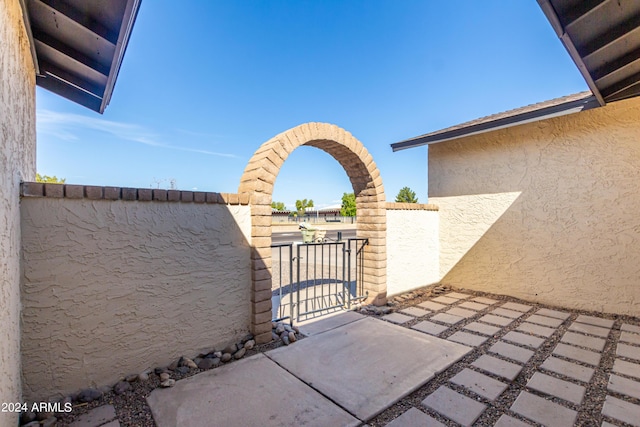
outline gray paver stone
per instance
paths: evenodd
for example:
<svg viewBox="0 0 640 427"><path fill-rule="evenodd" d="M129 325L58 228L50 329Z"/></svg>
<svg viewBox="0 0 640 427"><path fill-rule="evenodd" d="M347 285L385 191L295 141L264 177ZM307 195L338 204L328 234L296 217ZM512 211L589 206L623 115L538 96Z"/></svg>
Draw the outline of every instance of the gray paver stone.
<svg viewBox="0 0 640 427"><path fill-rule="evenodd" d="M566 332L561 339L561 342L563 342L579 346L584 347L597 351L601 352L604 348L606 341L600 338L592 337L572 332Z"/></svg>
<svg viewBox="0 0 640 427"><path fill-rule="evenodd" d="M545 326L535 325L531 323L524 322L517 327L515 331L520 331L525 332L543 337L548 338L555 333L557 329L552 328L548 328Z"/></svg>
<svg viewBox="0 0 640 427"><path fill-rule="evenodd" d="M640 347L633 346L619 343L616 349L616 355L636 360L640 360Z"/></svg>
<svg viewBox="0 0 640 427"><path fill-rule="evenodd" d="M517 419L504 414L503 413L494 426L495 427L531 427L530 424L524 422Z"/></svg>
<svg viewBox="0 0 640 427"><path fill-rule="evenodd" d="M486 305L471 301L467 301L459 305L459 307L477 311L481 311L487 308L488 306Z"/></svg>
<svg viewBox="0 0 640 427"><path fill-rule="evenodd" d="M491 336L496 334L502 329L497 327L477 322L473 322L463 327L463 329L469 330L485 335L489 335Z"/></svg>
<svg viewBox="0 0 640 427"><path fill-rule="evenodd" d="M613 371L621 374L634 377L640 379L640 364L633 363L618 359L614 361Z"/></svg>
<svg viewBox="0 0 640 427"><path fill-rule="evenodd" d="M536 314L548 317L556 318L558 319L565 320L570 317L570 313L562 312L560 311L543 308L536 312Z"/></svg>
<svg viewBox="0 0 640 427"><path fill-rule="evenodd" d="M557 373L561 375L587 383L591 380L595 371L593 368L590 368L570 362L551 356L542 363L541 368Z"/></svg>
<svg viewBox="0 0 640 427"><path fill-rule="evenodd" d="M614 321L612 320L591 316L584 315L580 315L576 318L576 322L583 323L606 328L610 328L614 325Z"/></svg>
<svg viewBox="0 0 640 427"><path fill-rule="evenodd" d="M548 338L552 336L558 329L538 325L530 323L524 322L516 328L516 330L530 333Z"/></svg>
<svg viewBox="0 0 640 427"><path fill-rule="evenodd" d="M471 364L473 366L485 371L512 381L516 378L523 368L516 364L499 359L489 355L483 355Z"/></svg>
<svg viewBox="0 0 640 427"><path fill-rule="evenodd" d="M398 313L392 313L382 317L383 320L386 320L390 322L398 324L402 324L412 320L415 318L413 317Z"/></svg>
<svg viewBox="0 0 640 427"><path fill-rule="evenodd" d="M413 329L432 335L438 335L444 331L448 329L448 326L444 326L427 321L422 321L412 326L412 330Z"/></svg>
<svg viewBox="0 0 640 427"><path fill-rule="evenodd" d="M422 404L448 418L466 427L470 427L486 408L485 405L481 403L460 394L444 386L440 386L437 390L422 401Z"/></svg>
<svg viewBox="0 0 640 427"><path fill-rule="evenodd" d="M420 307L433 311L438 311L448 307L447 306L447 305L440 304L432 301L426 301L419 304L418 303L418 307Z"/></svg>
<svg viewBox="0 0 640 427"><path fill-rule="evenodd" d="M461 300L462 299L467 299L472 297L472 295L456 292L452 292L450 293L444 295L444 296Z"/></svg>
<svg viewBox="0 0 640 427"><path fill-rule="evenodd" d="M539 423L547 427L573 427L575 420L577 417L577 412L555 403L527 392L522 391L510 409L526 418Z"/></svg>
<svg viewBox="0 0 640 427"><path fill-rule="evenodd" d="M522 348L502 341L499 341L490 347L489 351L503 356L510 359L515 360L522 363L527 363L534 353L533 351Z"/></svg>
<svg viewBox="0 0 640 427"><path fill-rule="evenodd" d="M493 401L498 398L503 391L508 387L508 385L478 372L466 368L449 380L453 383L460 385L481 396Z"/></svg>
<svg viewBox="0 0 640 427"><path fill-rule="evenodd" d="M640 382L621 377L613 374L611 374L609 380L607 388L612 391L632 397L640 400Z"/></svg>
<svg viewBox="0 0 640 427"><path fill-rule="evenodd" d="M444 313L446 313L464 318L469 318L474 316L478 313L476 312L471 310L467 310L462 308L456 307L455 307L448 310Z"/></svg>
<svg viewBox="0 0 640 427"><path fill-rule="evenodd" d="M559 319L551 318L535 314L526 319L528 322L542 325L550 327L556 327L560 326L563 322L563 320Z"/></svg>
<svg viewBox="0 0 640 427"><path fill-rule="evenodd" d="M567 344L559 343L553 351L553 354L565 357L571 359L575 360L595 366L599 365L601 356L600 354L589 350L581 349Z"/></svg>
<svg viewBox="0 0 640 427"><path fill-rule="evenodd" d="M640 335L632 333L626 331L622 331L620 338L620 342L621 341L638 345L640 345Z"/></svg>
<svg viewBox="0 0 640 427"><path fill-rule="evenodd" d="M416 408L413 407L394 420L386 425L385 427L444 427L446 426L435 419Z"/></svg>
<svg viewBox="0 0 640 427"><path fill-rule="evenodd" d="M514 331L511 331L505 335L502 339L537 349L544 343L545 339L529 335Z"/></svg>
<svg viewBox="0 0 640 427"><path fill-rule="evenodd" d="M108 422L113 420L117 417L114 406L110 405L103 405L98 407L97 407L78 417L75 421L70 424L70 427L95 427L100 426Z"/></svg>
<svg viewBox="0 0 640 427"><path fill-rule="evenodd" d="M537 372L536 372L527 383L527 387L549 395L551 395L575 404L580 404L583 400L586 389L582 386Z"/></svg>
<svg viewBox="0 0 640 427"><path fill-rule="evenodd" d="M491 311L491 315L492 314L498 315L514 319L521 317L524 313L499 307Z"/></svg>
<svg viewBox="0 0 640 427"><path fill-rule="evenodd" d="M602 411L602 414L615 419L632 425L635 427L640 427L640 406L622 400L611 396L606 396Z"/></svg>
<svg viewBox="0 0 640 427"><path fill-rule="evenodd" d="M452 325L458 323L463 320L464 320L464 318L457 316L445 313L439 313L430 318L433 320Z"/></svg>
<svg viewBox="0 0 640 427"><path fill-rule="evenodd" d="M571 331L579 332L597 336L603 338L607 338L610 332L610 329L581 323L574 322L567 328Z"/></svg>
<svg viewBox="0 0 640 427"><path fill-rule="evenodd" d="M511 310L519 311L525 313L529 311L532 307L533 306L528 305L510 302L503 304L502 307Z"/></svg>
<svg viewBox="0 0 640 427"><path fill-rule="evenodd" d="M640 326L633 325L629 324L622 324L621 329L623 331L631 332L633 333L640 334Z"/></svg>
<svg viewBox="0 0 640 427"><path fill-rule="evenodd" d="M486 342L487 338L461 331L458 331L446 339L456 342L470 346L475 347L479 346Z"/></svg>
<svg viewBox="0 0 640 427"><path fill-rule="evenodd" d="M513 322L513 319L503 317L490 314L487 314L478 319L479 321L495 325L504 326L506 326Z"/></svg>
<svg viewBox="0 0 640 427"><path fill-rule="evenodd" d="M498 302L497 300L489 298L483 297L476 297L471 300L484 304L491 305L492 305Z"/></svg>
<svg viewBox="0 0 640 427"><path fill-rule="evenodd" d="M416 317L421 317L426 315L430 313L429 311L416 307L410 307L400 310L400 314L401 313Z"/></svg>
<svg viewBox="0 0 640 427"><path fill-rule="evenodd" d="M432 302L433 301L445 304L452 304L459 301L459 299L449 297L445 296L438 296L440 297L433 298Z"/></svg>

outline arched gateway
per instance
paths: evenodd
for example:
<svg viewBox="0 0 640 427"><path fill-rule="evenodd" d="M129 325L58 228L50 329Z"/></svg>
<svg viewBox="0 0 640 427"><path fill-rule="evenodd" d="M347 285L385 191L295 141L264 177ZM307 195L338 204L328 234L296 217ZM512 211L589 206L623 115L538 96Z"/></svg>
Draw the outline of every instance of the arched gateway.
<svg viewBox="0 0 640 427"><path fill-rule="evenodd" d="M285 160L299 146L313 146L330 154L342 165L350 180L356 197L357 215L357 237L369 238L369 245L364 255L364 287L369 293L368 302L378 305L386 304L386 215L384 190L380 174L372 157L363 144L339 126L323 123L306 123L281 133L263 144L254 154L244 171L238 193L249 195L251 206L252 268L251 313L252 331L259 343L271 340L271 299L272 295L271 252L271 211L272 193L276 178Z"/></svg>

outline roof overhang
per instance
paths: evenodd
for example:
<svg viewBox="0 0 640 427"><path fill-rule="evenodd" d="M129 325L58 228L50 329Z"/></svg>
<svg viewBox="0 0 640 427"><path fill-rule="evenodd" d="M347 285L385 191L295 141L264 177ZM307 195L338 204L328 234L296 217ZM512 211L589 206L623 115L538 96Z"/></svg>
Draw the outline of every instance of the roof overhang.
<svg viewBox="0 0 640 427"><path fill-rule="evenodd" d="M37 85L102 114L110 100L122 61L140 5L140 0L21 0L25 14L25 20L35 64Z"/></svg>
<svg viewBox="0 0 640 427"><path fill-rule="evenodd" d="M640 95L640 2L633 0L629 1L611 0L538 0L539 4L555 31L583 76L587 84L601 105L611 102Z"/></svg>
<svg viewBox="0 0 640 427"><path fill-rule="evenodd" d="M482 118L417 137L391 144L392 150L395 151L457 139L462 137L474 135L560 116L574 113L601 106L595 96L588 92L577 94L528 106Z"/></svg>

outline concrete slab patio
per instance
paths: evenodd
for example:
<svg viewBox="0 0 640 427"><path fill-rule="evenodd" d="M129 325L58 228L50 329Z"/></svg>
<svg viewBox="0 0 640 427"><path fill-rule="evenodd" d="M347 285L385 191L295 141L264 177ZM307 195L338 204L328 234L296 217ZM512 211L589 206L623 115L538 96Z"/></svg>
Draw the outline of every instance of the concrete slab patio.
<svg viewBox="0 0 640 427"><path fill-rule="evenodd" d="M301 341L294 346L278 348L267 353L268 357L363 421L369 419L421 386L471 351L470 347L444 340L369 317L359 320Z"/></svg>
<svg viewBox="0 0 640 427"><path fill-rule="evenodd" d="M327 426L331 425L358 426L360 422L342 409L280 367L263 354L258 354L244 360L179 381L172 389L156 389L146 398L158 427L239 426Z"/></svg>
<svg viewBox="0 0 640 427"><path fill-rule="evenodd" d="M327 328L316 325L316 334L287 347L282 347L179 381L172 389L156 389L147 399L158 427L226 425L259 426L343 426L358 425L376 415L421 386L470 352L471 348L372 318L351 313L341 318L326 319Z"/></svg>

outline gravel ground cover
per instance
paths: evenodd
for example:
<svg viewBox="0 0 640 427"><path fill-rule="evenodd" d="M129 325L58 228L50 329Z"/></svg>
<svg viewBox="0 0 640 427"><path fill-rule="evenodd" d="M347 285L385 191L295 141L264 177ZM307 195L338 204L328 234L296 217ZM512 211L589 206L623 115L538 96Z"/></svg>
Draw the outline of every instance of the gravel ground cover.
<svg viewBox="0 0 640 427"><path fill-rule="evenodd" d="M600 314L530 303L505 296L438 287L415 291L392 299L390 303L395 311L401 311L428 301L438 300L440 295L449 296L454 292L468 294L470 298L460 299L442 308L400 325L409 328L425 320L456 307L475 303L474 298L488 298L497 301L471 316L453 325L442 324L448 328L436 336L447 339L462 331L487 338L484 343L476 347L473 352L417 390L368 422L371 427L385 426L412 408L422 411L446 426L460 426L421 403L443 385L460 394L488 406L472 426L494 426L503 414L532 426L541 426L510 409L520 394L525 391L577 412L573 426L601 426L604 421L616 426L628 426L640 424L626 424L613 418L601 415L607 393L632 404L640 404L640 399L607 391L607 386L616 356L616 347L619 341L622 325L640 325L640 318L627 316ZM574 322L581 314L613 321L613 326L604 338L604 347L598 367L560 356L553 357L594 370L593 376L586 382L567 377L541 367L553 352L567 331L583 328L583 324ZM533 356L525 363L521 363L522 369L513 381L509 381L476 368L472 366L483 354L514 363L515 361L489 350L497 343L507 341L505 335L515 332L545 340L537 349L510 341L513 345L533 352ZM530 380L537 372L585 387L584 398L579 405L527 387ZM478 323L479 319L509 302L531 306L529 310L505 326L495 326L500 329L489 337L465 328L469 325ZM492 401L471 391L466 387L450 382L453 377L466 369L478 372L508 384L507 389ZM535 336L518 328L524 324L530 325L527 319L540 313L549 314L557 311L566 313L566 319L558 319L561 323L548 338ZM364 314L385 318L379 314L369 313ZM594 335L585 336L588 344ZM592 328L602 336L600 329ZM589 348L575 347L584 350Z"/></svg>
<svg viewBox="0 0 640 427"><path fill-rule="evenodd" d="M407 315L409 320L399 326L411 328L425 321L437 326L431 333L443 339L471 338L474 343L474 351L420 388L370 420L367 425L373 427L386 426L411 409L411 416L417 410L450 427L460 425L423 404L424 400L444 386L487 407L470 426L493 426L506 415L529 426L541 426L511 409L523 391L576 412L575 420L571 421L575 426L601 426L605 422L615 426L626 427L640 424L623 422L602 414L605 399L609 396L640 406L640 397L632 397L606 389L616 360L628 363L635 361L620 356L616 359L616 351L623 328L640 331L640 319L636 317L592 313L531 303L504 296L436 286L414 291L392 298L387 307L375 308L366 306L358 309L362 314L383 319L391 313ZM72 413L59 415L57 426L66 426L83 413L98 406L112 404L115 408L121 426L155 426L145 397L159 385L159 376L151 373L148 381L131 383L132 389L120 395L109 392L95 402L76 405ZM604 345L599 363L595 366L555 354L552 360L571 363L587 370L593 369L593 375L582 380L570 378L543 367L568 332L569 341L576 341L576 334L584 334L585 342L588 346L601 345L592 338L603 339ZM543 375L584 387L584 397L579 405L535 389L535 381ZM456 379L464 370L480 373L506 384L506 388L491 399L473 392ZM520 372L511 381L474 367L478 358L489 356L521 366ZM518 362L495 352L501 342L533 354L526 362ZM579 317L583 319L585 315L614 322L608 331L599 326L576 322ZM454 323L441 323L433 317L451 310L462 317ZM254 347L246 356L270 350L284 344L274 342ZM199 373L199 368L184 374L174 373L171 377L177 380ZM626 345L640 346L634 343L627 331ZM586 347L563 344L579 350L590 350ZM635 375L640 382L640 372ZM538 335L530 333L535 329Z"/></svg>

